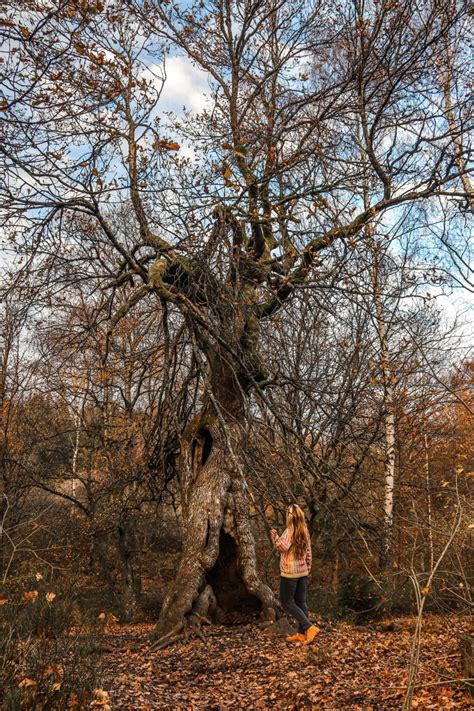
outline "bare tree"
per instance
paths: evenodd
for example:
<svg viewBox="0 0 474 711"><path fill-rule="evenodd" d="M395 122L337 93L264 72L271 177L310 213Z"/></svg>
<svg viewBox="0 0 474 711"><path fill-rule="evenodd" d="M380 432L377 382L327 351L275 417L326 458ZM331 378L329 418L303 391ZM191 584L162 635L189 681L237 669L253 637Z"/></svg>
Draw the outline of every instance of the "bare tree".
<svg viewBox="0 0 474 711"><path fill-rule="evenodd" d="M35 258L36 276L54 290L71 281L89 281L92 266L100 271L100 286L109 293L109 321L112 328L140 302L155 297L156 308L167 312L187 330L193 356L204 379L203 390L181 438L180 477L184 523L183 553L174 583L165 600L157 630L158 637L182 626L194 603L204 616L213 600L208 581L222 604L219 558L237 561L236 576L268 620L276 615L272 591L258 578L242 449L244 445L242 426L252 391L263 391L271 375L260 350L261 334L301 287L318 280L321 257L337 273L341 257L368 223L377 217L418 204L466 197L460 176L467 174L453 162L453 136L440 124L433 90L439 79L430 64L437 44L467 11L460 2L446 22L439 23L438 3L428 0L419 7L376 4L372 8L256 0L244 3L212 0L183 7L160 3L116 3L113 8L69 2L51 23L34 30L44 11L35 8L26 16L16 60L22 71L41 71L41 81L6 107L1 191L3 220L19 248ZM209 74L210 106L198 116L180 118L167 126L155 113L166 72L166 49L181 53ZM43 60L44 44L53 36L62 60L60 75ZM172 158L180 140L191 143L197 160ZM360 161L359 119L361 115L369 175ZM359 198L368 179L373 201L365 207ZM101 258L104 251L115 256L114 268ZM425 221L424 209L414 210L419 226ZM467 127L461 123L456 134L461 136ZM125 288L126 300L117 303Z"/></svg>

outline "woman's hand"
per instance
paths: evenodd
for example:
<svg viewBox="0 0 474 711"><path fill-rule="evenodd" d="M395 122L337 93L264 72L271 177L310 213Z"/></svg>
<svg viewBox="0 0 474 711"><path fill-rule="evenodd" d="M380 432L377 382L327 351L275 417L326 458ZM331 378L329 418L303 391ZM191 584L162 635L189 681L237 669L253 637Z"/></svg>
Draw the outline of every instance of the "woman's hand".
<svg viewBox="0 0 474 711"><path fill-rule="evenodd" d="M278 533L275 529L271 529L270 533L273 543L278 537Z"/></svg>

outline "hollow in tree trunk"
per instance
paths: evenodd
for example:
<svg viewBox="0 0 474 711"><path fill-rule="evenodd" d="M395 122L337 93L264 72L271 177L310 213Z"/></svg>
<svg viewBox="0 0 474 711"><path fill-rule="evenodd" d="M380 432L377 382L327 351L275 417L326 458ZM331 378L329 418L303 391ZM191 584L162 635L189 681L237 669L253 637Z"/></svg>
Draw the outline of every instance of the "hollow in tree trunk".
<svg viewBox="0 0 474 711"><path fill-rule="evenodd" d="M272 591L258 578L254 540L250 525L247 486L239 460L242 443L242 430L237 420L243 416L243 402L240 394L229 397L233 390L232 375L228 379L222 371L212 392L222 396L216 410L215 398L207 401L198 417L193 420L183 434L181 446L180 469L184 526L182 554L174 582L166 596L154 636L159 638L181 627L192 610L199 608L199 615L206 617L215 610L216 619L223 621L230 612L257 612L267 621L275 618L275 601ZM203 595L210 604L202 607ZM213 595L208 594L211 587Z"/></svg>

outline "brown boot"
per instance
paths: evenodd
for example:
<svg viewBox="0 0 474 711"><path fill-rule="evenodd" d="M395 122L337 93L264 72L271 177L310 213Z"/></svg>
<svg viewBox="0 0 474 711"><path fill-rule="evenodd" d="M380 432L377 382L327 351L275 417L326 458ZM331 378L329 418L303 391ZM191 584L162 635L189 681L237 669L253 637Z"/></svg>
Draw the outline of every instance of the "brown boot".
<svg viewBox="0 0 474 711"><path fill-rule="evenodd" d="M286 637L286 641L291 642L304 642L306 641L306 637L305 635L300 633L295 633L297 634L290 635Z"/></svg>
<svg viewBox="0 0 474 711"><path fill-rule="evenodd" d="M311 627L306 630L305 639L305 643L307 644L311 644L314 639L319 632L320 630L317 626L313 625Z"/></svg>

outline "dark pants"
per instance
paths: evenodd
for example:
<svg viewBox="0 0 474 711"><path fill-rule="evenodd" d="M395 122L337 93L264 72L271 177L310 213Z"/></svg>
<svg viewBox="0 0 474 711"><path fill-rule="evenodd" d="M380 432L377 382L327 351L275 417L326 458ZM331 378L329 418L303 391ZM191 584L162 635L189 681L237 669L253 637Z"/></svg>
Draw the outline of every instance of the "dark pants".
<svg viewBox="0 0 474 711"><path fill-rule="evenodd" d="M297 578L287 578L280 576L280 600L284 610L298 621L298 631L304 633L312 625L308 618L308 610L306 602L306 597L308 581L308 576Z"/></svg>

